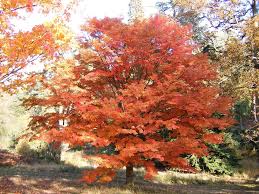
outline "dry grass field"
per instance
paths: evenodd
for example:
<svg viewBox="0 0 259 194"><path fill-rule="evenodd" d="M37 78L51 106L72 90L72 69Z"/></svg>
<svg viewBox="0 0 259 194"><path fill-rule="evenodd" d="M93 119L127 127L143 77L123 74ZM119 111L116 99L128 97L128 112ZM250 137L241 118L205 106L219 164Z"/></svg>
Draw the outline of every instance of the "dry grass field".
<svg viewBox="0 0 259 194"><path fill-rule="evenodd" d="M218 193L225 194L231 193L236 194L255 193L259 193L259 186L254 183L233 181L224 182L222 181L213 181L202 179L202 174L200 174L200 180L204 180L199 182L197 177L193 183L194 179L189 176L185 180L189 180L189 182L183 181L183 177L180 173L176 174L168 173L170 174L160 173L157 179L151 182L143 180L142 172L138 170L135 184L130 186L124 186L124 171L120 172L115 180L108 184L101 184L87 185L80 181L80 174L84 169L67 165L49 164L34 164L32 165L19 165L12 167L0 167L0 193L7 194L15 193L26 194L80 194L78 193L87 194L170 194L187 193L185 194L193 193L197 194L208 193L214 194ZM174 179L178 176L182 182L174 183ZM170 179L173 181L170 183Z"/></svg>

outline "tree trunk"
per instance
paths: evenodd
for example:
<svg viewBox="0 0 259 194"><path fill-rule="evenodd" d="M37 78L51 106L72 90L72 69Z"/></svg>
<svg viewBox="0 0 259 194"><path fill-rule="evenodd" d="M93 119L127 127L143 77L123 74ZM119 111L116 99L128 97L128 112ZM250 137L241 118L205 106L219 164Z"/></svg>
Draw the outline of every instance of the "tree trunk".
<svg viewBox="0 0 259 194"><path fill-rule="evenodd" d="M257 97L256 93L257 95L256 90L253 96L253 107L254 121L256 124L258 122L257 113Z"/></svg>
<svg viewBox="0 0 259 194"><path fill-rule="evenodd" d="M129 164L130 165L126 166L126 184L132 184L134 180L134 176L133 165Z"/></svg>
<svg viewBox="0 0 259 194"><path fill-rule="evenodd" d="M244 128L243 125L243 118L241 114L240 115L240 128L242 132Z"/></svg>
<svg viewBox="0 0 259 194"><path fill-rule="evenodd" d="M257 81L256 80L254 84L255 86L255 90L253 96L253 108L254 120L257 124L258 120L258 118L257 114L258 114L257 110L257 106L258 94L256 90L257 85ZM253 55L253 59L255 70L256 78L254 79L258 80L258 77L256 73L257 73L258 69L258 61L257 57L258 49L255 43L252 43ZM258 10L259 12L257 5L257 0L252 0L251 6L252 10L252 17L254 17L258 15ZM259 27L258 26L258 21L255 21L255 28ZM255 38L254 36L256 35L253 35L254 39Z"/></svg>

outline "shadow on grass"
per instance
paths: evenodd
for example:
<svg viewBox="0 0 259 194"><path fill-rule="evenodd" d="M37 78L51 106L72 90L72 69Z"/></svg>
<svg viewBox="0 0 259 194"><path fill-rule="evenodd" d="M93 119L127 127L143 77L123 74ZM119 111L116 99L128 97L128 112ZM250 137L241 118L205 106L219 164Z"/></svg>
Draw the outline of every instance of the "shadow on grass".
<svg viewBox="0 0 259 194"><path fill-rule="evenodd" d="M68 165L40 164L31 166L25 165L10 167L0 167L0 193L41 193L54 193L52 194L61 193L69 193L106 194L146 194L157 193L155 194L192 193L198 194L207 193L214 193L212 194L220 193L224 194L231 193L259 193L258 185L253 185L253 187L248 187L244 185L226 184L201 185L197 184L179 185L181 184L172 184L168 185L164 184L151 182L143 180L143 172L137 172L135 184L130 186L125 186L125 171L121 170L113 182L106 184L101 184L97 183L92 185L87 185L79 181L81 176L81 172L88 169L84 168L78 168Z"/></svg>
<svg viewBox="0 0 259 194"><path fill-rule="evenodd" d="M17 176L33 178L49 178L53 179L54 178L61 177L67 179L71 179L80 178L80 174L84 169L78 168L68 165L47 164L37 164L33 165L23 165L8 167L0 167L0 177L5 176Z"/></svg>

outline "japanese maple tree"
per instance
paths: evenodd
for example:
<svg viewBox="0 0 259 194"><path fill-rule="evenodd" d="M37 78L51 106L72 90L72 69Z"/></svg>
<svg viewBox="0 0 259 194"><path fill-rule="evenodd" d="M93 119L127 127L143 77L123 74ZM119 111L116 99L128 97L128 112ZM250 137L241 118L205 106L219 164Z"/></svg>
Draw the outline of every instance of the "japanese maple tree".
<svg viewBox="0 0 259 194"><path fill-rule="evenodd" d="M108 182L112 180L117 170L126 167L126 182L133 182L133 167L144 167L146 171L145 178L152 178L157 172L155 161L168 166L183 169L192 169L182 155L194 154L200 157L208 154L206 143L221 143L222 137L214 129L221 130L233 124L229 110L231 103L231 99L219 95L219 89L211 84L217 76L213 66L208 63L208 57L204 54L195 53L197 46L192 40L191 27L181 25L165 17L157 16L152 18L128 24L123 23L120 19L114 19L106 18L101 20L93 19L84 26L84 37L82 37L80 54L76 57L78 61L71 70L73 76L63 79L59 77L48 87L52 95L43 99L31 98L24 103L28 106L43 106L49 109L48 113L33 117L29 127L33 130L32 134L39 134L47 140L51 140L66 142L72 147L90 145L94 146L97 150L93 157L100 157L100 163L97 169L85 172L83 179L89 183L97 181ZM58 124L59 119L64 119L68 120L68 125L61 128ZM57 113L52 109L56 106L62 106L65 111ZM113 151L107 152L99 152L98 148L109 148Z"/></svg>

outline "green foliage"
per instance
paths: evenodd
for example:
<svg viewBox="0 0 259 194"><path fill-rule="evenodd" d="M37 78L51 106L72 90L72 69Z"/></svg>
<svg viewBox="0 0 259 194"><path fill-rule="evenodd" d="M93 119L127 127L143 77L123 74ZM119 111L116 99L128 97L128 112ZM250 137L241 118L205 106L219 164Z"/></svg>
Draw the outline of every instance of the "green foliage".
<svg viewBox="0 0 259 194"><path fill-rule="evenodd" d="M196 169L214 174L223 174L232 175L236 166L238 165L238 159L237 149L239 148L240 144L233 136L234 135L230 132L226 132L228 133L224 133L224 143L219 145L211 144L209 145L210 151L210 155L199 158L195 155L191 155L187 157L190 164L192 166Z"/></svg>
<svg viewBox="0 0 259 194"><path fill-rule="evenodd" d="M198 170L201 170L200 165L200 158L199 158L195 155L191 155L187 156L189 162L191 166Z"/></svg>
<svg viewBox="0 0 259 194"><path fill-rule="evenodd" d="M15 148L17 153L26 158L30 158L33 157L33 152L28 142L24 141L20 141L16 146L16 148Z"/></svg>
<svg viewBox="0 0 259 194"><path fill-rule="evenodd" d="M222 159L215 157L217 156L213 156L211 157L204 157L203 160L204 163L208 169L208 171L209 171L214 174L214 173L217 174L229 174L229 175L233 174L233 170L231 165L230 165Z"/></svg>
<svg viewBox="0 0 259 194"><path fill-rule="evenodd" d="M84 152L87 156L88 155L103 154L112 155L115 153L116 153L116 149L114 145L112 144L109 145L104 147L98 148L97 147L90 145L92 144L88 144L83 147L77 147L72 150L75 150L79 151L84 150Z"/></svg>
<svg viewBox="0 0 259 194"><path fill-rule="evenodd" d="M236 102L233 109L234 111L236 121L237 119L240 123L240 120L251 115L251 102L249 100L245 99L246 100L241 100Z"/></svg>
<svg viewBox="0 0 259 194"><path fill-rule="evenodd" d="M233 174L233 167L230 163L230 162L225 159L219 158L219 157L215 155L216 156L203 157L201 160L201 164L204 168L204 170L209 172L213 174L225 174L229 175Z"/></svg>
<svg viewBox="0 0 259 194"><path fill-rule="evenodd" d="M163 128L158 132L161 136L161 137L168 141L172 140L171 139L170 134L170 130L167 129L167 128Z"/></svg>
<svg viewBox="0 0 259 194"><path fill-rule="evenodd" d="M46 148L42 149L41 148L41 152L39 152L39 158L43 160L52 161L57 162L55 163L59 163L61 159L61 149L59 146L58 148L51 143L52 144L47 144Z"/></svg>
<svg viewBox="0 0 259 194"><path fill-rule="evenodd" d="M60 161L61 150L59 148L55 148L52 144L48 144L44 142L40 141L26 142L28 141L22 140L20 141L19 141L15 148L17 153L21 155L28 161L40 161L38 160L52 161L57 163L61 162Z"/></svg>
<svg viewBox="0 0 259 194"><path fill-rule="evenodd" d="M251 152L255 149L254 145L246 141L246 132L247 124L249 127L249 118L251 115L251 103L248 99L244 99L236 102L233 108L233 114L235 118L239 123L239 125L235 125L224 132L224 140L223 144L217 145L209 145L210 151L210 155L205 157L199 158L193 155L189 156L188 157L189 162L195 169L207 172L214 174L224 174L231 175L234 171L238 165L239 161L240 160L247 157L251 155ZM214 117L221 117L216 112Z"/></svg>
<svg viewBox="0 0 259 194"><path fill-rule="evenodd" d="M220 158L217 156L210 156L199 158L194 155L193 155L188 158L190 163L195 169L200 170L211 173L212 174L225 174L229 175L233 174L233 166L230 165L229 162L224 159Z"/></svg>

